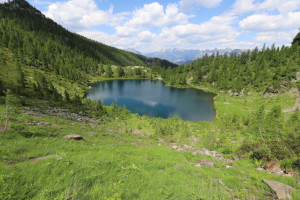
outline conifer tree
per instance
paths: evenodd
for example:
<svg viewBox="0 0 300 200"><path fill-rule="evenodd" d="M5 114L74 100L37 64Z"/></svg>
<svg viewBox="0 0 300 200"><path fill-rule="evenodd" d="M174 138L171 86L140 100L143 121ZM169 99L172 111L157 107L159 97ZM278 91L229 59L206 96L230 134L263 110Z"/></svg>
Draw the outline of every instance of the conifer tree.
<svg viewBox="0 0 300 200"><path fill-rule="evenodd" d="M5 95L6 95L5 102L5 108L6 106L5 113L5 123L3 131L4 133L8 128L9 121L14 120L15 116L19 113L19 104L18 100L12 93L10 89L7 89Z"/></svg>

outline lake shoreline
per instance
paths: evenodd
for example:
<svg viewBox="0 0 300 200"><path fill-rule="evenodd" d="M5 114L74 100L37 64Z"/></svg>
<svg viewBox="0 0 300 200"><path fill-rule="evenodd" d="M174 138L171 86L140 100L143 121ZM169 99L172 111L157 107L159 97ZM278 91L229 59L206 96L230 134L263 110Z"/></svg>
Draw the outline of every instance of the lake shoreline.
<svg viewBox="0 0 300 200"><path fill-rule="evenodd" d="M141 115L145 114L151 117L155 117L170 118L174 115L180 116L185 121L192 121L196 122L203 121L214 121L217 116L217 112L214 103L214 98L218 95L212 92L208 92L198 88L188 87L181 87L181 88L170 86L163 81L150 79L141 79L123 78L119 79L115 78L113 79L104 79L89 84L89 89L85 93L85 98L93 100L98 100L101 96L101 100L105 106L109 106L113 102L120 106L126 105L127 108L133 113L138 113ZM168 88L174 88L172 89L166 89ZM187 90L181 90L183 89L189 89ZM133 82L126 82L131 81Z"/></svg>

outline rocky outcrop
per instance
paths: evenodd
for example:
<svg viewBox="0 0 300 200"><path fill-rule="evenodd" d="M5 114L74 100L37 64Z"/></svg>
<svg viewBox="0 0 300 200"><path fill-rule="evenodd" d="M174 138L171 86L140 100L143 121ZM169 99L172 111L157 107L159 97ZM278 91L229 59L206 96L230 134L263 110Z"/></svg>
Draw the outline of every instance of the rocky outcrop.
<svg viewBox="0 0 300 200"><path fill-rule="evenodd" d="M214 162L210 160L199 160L195 166L200 168L204 166L211 167L215 166L214 165Z"/></svg>
<svg viewBox="0 0 300 200"><path fill-rule="evenodd" d="M264 164L263 169L264 169L269 172L276 174L282 174L283 172L284 171L280 168L280 164L274 161L270 161L272 162L268 162L265 166Z"/></svg>
<svg viewBox="0 0 300 200"><path fill-rule="evenodd" d="M203 148L199 149L192 148L191 146L185 145L180 145L178 146L173 144L172 149L179 151L188 151L193 153L193 155L204 155L211 156L215 158L220 161L229 163L233 161L232 160L228 158L224 158L224 155L222 154L220 154L215 151L211 151L207 149Z"/></svg>
<svg viewBox="0 0 300 200"><path fill-rule="evenodd" d="M74 134L70 134L70 135L63 136L63 138L67 139L80 140L84 140L82 136Z"/></svg>
<svg viewBox="0 0 300 200"><path fill-rule="evenodd" d="M61 109L53 107L49 107L46 109L39 108L35 107L24 107L25 113L29 115L37 116L41 114L44 114L59 117L79 122L96 122L97 120L93 118L89 118L85 113L73 113L71 112L67 109Z"/></svg>
<svg viewBox="0 0 300 200"><path fill-rule="evenodd" d="M140 143L136 142L132 142L131 144L135 146L141 147L140 146L142 145Z"/></svg>
<svg viewBox="0 0 300 200"><path fill-rule="evenodd" d="M290 186L284 184L276 181L272 181L265 179L263 179L263 182L267 184L276 194L276 195L279 200L282 199L292 199L291 195L290 194L291 191L294 190L296 190Z"/></svg>
<svg viewBox="0 0 300 200"><path fill-rule="evenodd" d="M285 169L284 172L285 174L293 176L298 176L298 173L294 171L287 169Z"/></svg>

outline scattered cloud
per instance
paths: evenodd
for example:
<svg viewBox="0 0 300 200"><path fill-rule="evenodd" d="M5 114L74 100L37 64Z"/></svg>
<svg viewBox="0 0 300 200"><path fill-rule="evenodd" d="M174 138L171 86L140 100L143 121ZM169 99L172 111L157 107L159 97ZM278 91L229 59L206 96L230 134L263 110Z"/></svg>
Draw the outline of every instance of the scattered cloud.
<svg viewBox="0 0 300 200"><path fill-rule="evenodd" d="M299 30L295 29L289 32L282 31L278 32L259 32L254 39L255 39L255 41L272 44L273 43L278 43L278 41L279 41L284 44L288 43L293 40L293 39L298 32L298 31Z"/></svg>
<svg viewBox="0 0 300 200"><path fill-rule="evenodd" d="M280 12L280 13L284 13L296 10L300 8L300 1L298 0L266 0L259 3L258 2L257 9L261 10L263 9L269 11L276 10Z"/></svg>
<svg viewBox="0 0 300 200"><path fill-rule="evenodd" d="M202 7L211 8L218 6L222 1L223 0L182 0L178 3L180 4L180 8L184 11L191 11L198 7Z"/></svg>
<svg viewBox="0 0 300 200"><path fill-rule="evenodd" d="M48 9L44 14L48 17L52 19L63 26L72 30L79 30L84 28L88 28L92 26L96 26L105 24L106 25L115 25L119 24L123 21L125 17L125 13L121 13L115 14L113 12L113 6L111 6L109 10L100 10L97 6L94 0L70 0L66 2L59 2L51 4Z"/></svg>
<svg viewBox="0 0 300 200"><path fill-rule="evenodd" d="M276 15L258 14L254 14L247 17L241 21L239 22L239 26L243 29L249 31L269 31L287 29L294 29L300 27L300 12L288 12L290 13Z"/></svg>
<svg viewBox="0 0 300 200"><path fill-rule="evenodd" d="M94 40L123 49L134 48L142 52L147 52L170 48L202 49L209 48L253 48L256 46L262 46L263 43L269 43L286 44L290 43L300 26L300 0L237 0L227 9L220 7L222 0L177 0L177 3L170 3L166 5L157 2L149 3L125 12L114 12L113 4L108 8L109 2L101 0L68 0L64 2L51 3L45 12L45 15L53 19L58 23L69 29ZM198 8L208 9L216 15L205 21L199 17L199 13L193 11ZM107 33L105 29L100 29L98 25L107 25L111 27ZM47 3L46 0L33 0L36 4ZM107 10L97 7L106 4Z"/></svg>
<svg viewBox="0 0 300 200"><path fill-rule="evenodd" d="M232 9L230 12L232 14L237 15L247 13L252 11L256 9L256 7L254 3L254 0L235 0L237 1L233 4Z"/></svg>
<svg viewBox="0 0 300 200"><path fill-rule="evenodd" d="M135 10L132 15L132 18L121 26L116 26L116 30L119 36L131 36L136 34L142 30L152 27L167 27L178 24L184 24L188 23L188 18L192 17L179 12L178 6L175 4L171 4L167 5L166 9L164 10L163 6L156 2L149 4L145 4L143 8Z"/></svg>

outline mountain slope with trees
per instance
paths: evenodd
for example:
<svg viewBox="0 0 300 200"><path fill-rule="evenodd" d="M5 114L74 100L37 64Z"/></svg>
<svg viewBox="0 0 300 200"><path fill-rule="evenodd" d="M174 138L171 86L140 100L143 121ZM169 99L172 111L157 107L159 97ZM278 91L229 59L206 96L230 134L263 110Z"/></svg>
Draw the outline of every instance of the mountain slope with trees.
<svg viewBox="0 0 300 200"><path fill-rule="evenodd" d="M100 44L69 32L45 17L25 1L16 0L6 4L0 4L0 180L0 199L172 199L274 199L274 192L261 180L266 179L280 182L297 189L290 194L294 200L300 198L297 172L300 170L300 113L295 103L299 93L299 46L295 43L290 47L274 48L266 48L261 51L245 52L240 56L214 55L204 57L186 66L168 67L168 62L157 59L149 59ZM165 119L148 117L130 113L125 106L120 108L115 104L104 106L100 100L94 101L82 97L90 82L122 77L131 74L135 78L162 78L167 83L175 86L201 88L217 92L213 104L218 115L213 122L202 121L196 122L184 121L177 117ZM281 169L292 169L296 174L273 174L259 168L271 160L281 165ZM64 138L70 134L82 135L85 141L75 141ZM145 67L120 67L125 63L129 65L147 64L148 63L161 66Z"/></svg>
<svg viewBox="0 0 300 200"><path fill-rule="evenodd" d="M149 66L156 65L167 67L175 67L176 65L165 60L155 59L149 58L112 47L90 40L84 37L70 32L46 17L39 11L23 0L15 0L8 3L0 4L0 46L9 48L13 53L17 54L19 60L26 63L27 65L34 66L39 69L53 71L57 74L73 80L85 80L84 74L92 74L99 73L99 64L126 66L131 65Z"/></svg>

